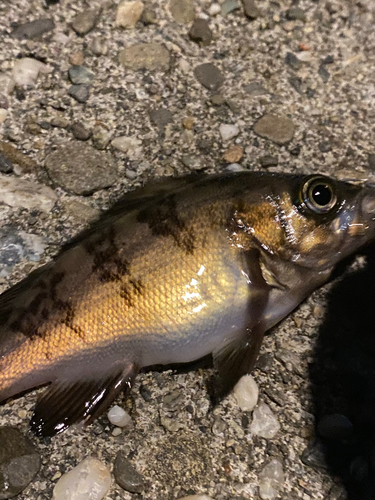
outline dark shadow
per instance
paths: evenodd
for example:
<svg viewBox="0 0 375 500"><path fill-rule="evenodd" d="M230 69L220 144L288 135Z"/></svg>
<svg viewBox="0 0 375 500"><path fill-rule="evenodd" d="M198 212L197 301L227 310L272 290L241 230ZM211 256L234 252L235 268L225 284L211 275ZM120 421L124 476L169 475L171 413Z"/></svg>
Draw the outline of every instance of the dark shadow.
<svg viewBox="0 0 375 500"><path fill-rule="evenodd" d="M310 367L315 415L317 424L317 435L321 429L318 424L323 416L338 413L348 417L353 426L351 431L344 436L321 437L325 452L326 459L330 472L340 477L347 489L349 500L375 500L375 245L366 249L367 263L365 268L347 274L334 286L330 295L326 317L320 329L314 360Z"/></svg>

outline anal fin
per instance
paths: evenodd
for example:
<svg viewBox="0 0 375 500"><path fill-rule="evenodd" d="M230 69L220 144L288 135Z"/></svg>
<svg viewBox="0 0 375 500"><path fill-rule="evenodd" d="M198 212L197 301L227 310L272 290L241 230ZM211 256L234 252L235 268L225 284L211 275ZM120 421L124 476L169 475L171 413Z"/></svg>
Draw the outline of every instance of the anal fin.
<svg viewBox="0 0 375 500"><path fill-rule="evenodd" d="M134 364L130 363L124 367L110 373L100 379L78 382L66 382L58 381L53 383L41 396L36 405L30 424L32 431L39 436L52 436L60 433L76 422L84 421L84 425L89 425L96 418L101 415L121 391L129 391L138 372L138 367Z"/></svg>

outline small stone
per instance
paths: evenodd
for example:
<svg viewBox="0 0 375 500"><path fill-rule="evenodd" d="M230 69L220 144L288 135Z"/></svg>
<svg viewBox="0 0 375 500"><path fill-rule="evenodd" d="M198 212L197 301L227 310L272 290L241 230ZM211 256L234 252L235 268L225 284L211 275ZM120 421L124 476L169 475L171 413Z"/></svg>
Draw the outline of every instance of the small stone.
<svg viewBox="0 0 375 500"><path fill-rule="evenodd" d="M86 103L89 97L90 89L89 85L86 85L82 84L80 85L72 85L68 90L68 95L75 99L75 100L80 103Z"/></svg>
<svg viewBox="0 0 375 500"><path fill-rule="evenodd" d="M375 154L373 153L372 153L368 155L368 166L371 170L375 170Z"/></svg>
<svg viewBox="0 0 375 500"><path fill-rule="evenodd" d="M237 136L240 132L240 128L236 125L228 124L221 124L219 128L219 130L221 137L223 141L227 141L232 139Z"/></svg>
<svg viewBox="0 0 375 500"><path fill-rule="evenodd" d="M140 43L123 49L119 54L119 62L125 67L132 70L146 69L151 71L168 70L170 65L170 53L163 44L155 43Z"/></svg>
<svg viewBox="0 0 375 500"><path fill-rule="evenodd" d="M283 466L280 460L276 458L270 461L262 470L259 475L259 494L262 500L272 500L278 497L281 489L284 483L284 477Z"/></svg>
<svg viewBox="0 0 375 500"><path fill-rule="evenodd" d="M334 62L334 57L333 55L329 55L325 57L322 62L323 65L333 64Z"/></svg>
<svg viewBox="0 0 375 500"><path fill-rule="evenodd" d="M150 121L160 129L162 129L166 127L169 123L173 122L173 116L171 112L167 109L163 108L159 108L150 112Z"/></svg>
<svg viewBox="0 0 375 500"><path fill-rule="evenodd" d="M47 66L41 62L37 60L32 58L27 57L17 60L13 68L12 76L15 83L20 86L34 86L36 82L38 76L40 72L47 72L48 70Z"/></svg>
<svg viewBox="0 0 375 500"><path fill-rule="evenodd" d="M240 9L241 5L239 0L224 0L224 1L221 5L221 12L222 16L225 16L234 11Z"/></svg>
<svg viewBox="0 0 375 500"><path fill-rule="evenodd" d="M74 122L71 127L71 131L73 135L77 140L86 141L91 137L91 131L86 128L81 122Z"/></svg>
<svg viewBox="0 0 375 500"><path fill-rule="evenodd" d="M265 392L269 398L280 406L282 407L286 404L286 400L285 393L278 389L273 386L269 386L264 389Z"/></svg>
<svg viewBox="0 0 375 500"><path fill-rule="evenodd" d="M295 130L295 126L293 122L289 118L272 114L266 114L258 120L255 124L253 128L255 133L260 136L264 138L268 139L280 145L286 144L292 140L294 135Z"/></svg>
<svg viewBox="0 0 375 500"><path fill-rule="evenodd" d="M52 127L60 128L64 129L68 128L68 127L70 123L68 119L62 116L55 116L51 119L50 123Z"/></svg>
<svg viewBox="0 0 375 500"><path fill-rule="evenodd" d="M122 408L117 405L115 405L109 410L108 415L108 419L110 423L118 427L124 427L129 426L132 422L132 420L129 414Z"/></svg>
<svg viewBox="0 0 375 500"><path fill-rule="evenodd" d="M100 211L96 208L92 206L86 204L72 199L66 199L63 203L64 210L68 213L69 217L81 224L87 224L97 219L100 215Z"/></svg>
<svg viewBox="0 0 375 500"><path fill-rule="evenodd" d="M140 387L139 392L140 390L140 394L144 400L144 401L149 402L152 398L152 394L149 388L146 386L142 384Z"/></svg>
<svg viewBox="0 0 375 500"><path fill-rule="evenodd" d="M5 173L9 173L13 171L13 165L12 163L7 157L0 153L0 172Z"/></svg>
<svg viewBox="0 0 375 500"><path fill-rule="evenodd" d="M115 24L119 27L130 28L134 28L136 24L139 20L142 14L144 9L144 5L142 1L138 0L133 1L129 1L125 0L120 3L117 8Z"/></svg>
<svg viewBox="0 0 375 500"><path fill-rule="evenodd" d="M16 428L8 427L0 427L0 440L1 444L0 451L0 499L7 499L16 496L27 487L39 470L41 462L40 455L38 454L30 440L21 434Z"/></svg>
<svg viewBox="0 0 375 500"><path fill-rule="evenodd" d="M297 71L301 68L303 64L293 53L289 52L286 55L285 59L285 63L289 66L294 70Z"/></svg>
<svg viewBox="0 0 375 500"><path fill-rule="evenodd" d="M55 27L54 21L49 18L44 19L40 19L33 21L28 22L17 27L12 33L13 36L18 39L31 39L36 38L48 32L53 30Z"/></svg>
<svg viewBox="0 0 375 500"><path fill-rule="evenodd" d="M250 426L250 433L269 439L273 438L276 435L280 428L280 425L277 419L268 405L262 402L253 412L253 420Z"/></svg>
<svg viewBox="0 0 375 500"><path fill-rule="evenodd" d="M5 266L9 270L16 264L25 259L35 262L39 261L41 256L44 252L47 245L45 239L41 236L28 233L21 231L17 231L15 227L11 226L5 226L0 229L0 264L2 267L2 275L4 275L3 271Z"/></svg>
<svg viewBox="0 0 375 500"><path fill-rule="evenodd" d="M225 104L226 100L224 96L220 94L214 94L210 99L211 103L215 106L220 106L224 104Z"/></svg>
<svg viewBox="0 0 375 500"><path fill-rule="evenodd" d="M114 467L113 471L116 482L125 490L132 493L141 493L144 488L144 481L142 475L138 473L127 458L124 451L120 450L117 455L115 460Z"/></svg>
<svg viewBox="0 0 375 500"><path fill-rule="evenodd" d="M82 36L90 32L95 27L98 22L100 17L101 11L96 9L88 9L76 15L78 16L73 20L72 27L77 34Z"/></svg>
<svg viewBox="0 0 375 500"><path fill-rule="evenodd" d="M298 20L302 21L306 21L306 17L305 13L301 8L297 7L290 7L286 12L286 18L291 21Z"/></svg>
<svg viewBox="0 0 375 500"><path fill-rule="evenodd" d="M184 24L188 24L192 23L195 17L195 10L193 0L169 0L169 9L171 14L173 18L177 23Z"/></svg>
<svg viewBox="0 0 375 500"><path fill-rule="evenodd" d="M21 167L22 170L26 172L37 171L38 166L34 160L15 147L11 144L4 141L0 141L0 152L4 155L14 164L16 164Z"/></svg>
<svg viewBox="0 0 375 500"><path fill-rule="evenodd" d="M207 20L200 18L196 18L189 31L189 37L194 41L203 45L209 45L212 40L212 32L210 28Z"/></svg>
<svg viewBox="0 0 375 500"><path fill-rule="evenodd" d="M182 163L187 167L192 170L200 170L204 168L204 163L201 156L195 155L183 155L181 159Z"/></svg>
<svg viewBox="0 0 375 500"><path fill-rule="evenodd" d="M256 5L255 0L242 0L242 2L244 10L246 17L247 17L252 20L257 18L260 17L260 12L257 6Z"/></svg>
<svg viewBox="0 0 375 500"><path fill-rule="evenodd" d="M275 354L276 359L282 363L288 371L295 373L298 375L303 375L303 369L301 365L301 361L299 356L295 353L287 349L283 348L279 348Z"/></svg>
<svg viewBox="0 0 375 500"><path fill-rule="evenodd" d="M70 192L79 195L88 195L98 190L106 188L112 185L117 180L117 169L111 156L103 152L96 150L86 143L76 142L69 142L60 146L60 148L48 155L45 160L45 165L50 176L53 182Z"/></svg>
<svg viewBox="0 0 375 500"><path fill-rule="evenodd" d="M224 78L220 70L216 66L211 63L203 63L202 65L196 66L194 70L194 74L198 81L206 88L213 91L217 91L219 87L223 84Z"/></svg>
<svg viewBox="0 0 375 500"><path fill-rule="evenodd" d="M275 166L279 165L278 164L278 157L276 157L269 155L265 155L267 156L264 156L259 159L260 163L263 168L267 168Z"/></svg>
<svg viewBox="0 0 375 500"><path fill-rule="evenodd" d="M326 451L323 443L319 439L315 439L315 440L311 442L303 452L301 456L301 461L306 465L310 467L317 468L323 468L323 469L327 468L326 457Z"/></svg>
<svg viewBox="0 0 375 500"><path fill-rule="evenodd" d="M183 127L187 130L192 130L194 126L194 119L191 117L185 117L184 119L183 117L182 123Z"/></svg>
<svg viewBox="0 0 375 500"><path fill-rule="evenodd" d="M207 495L203 494L198 494L196 495L191 495L183 497L181 497L177 500L213 500L212 498ZM240 500L239 498L238 500Z"/></svg>
<svg viewBox="0 0 375 500"><path fill-rule="evenodd" d="M105 55L108 53L108 46L104 38L100 37L95 37L92 41L90 45L90 49L94 55L98 56Z"/></svg>
<svg viewBox="0 0 375 500"><path fill-rule="evenodd" d="M148 25L156 24L157 22L156 14L154 10L146 6L145 9L144 9L141 17L140 20L145 26L150 26Z"/></svg>
<svg viewBox="0 0 375 500"><path fill-rule="evenodd" d="M92 133L92 142L94 147L99 150L104 150L109 144L112 138L113 134L112 130L109 130L107 126L102 122L97 122L94 127Z"/></svg>
<svg viewBox="0 0 375 500"><path fill-rule="evenodd" d="M321 64L319 68L318 73L324 83L328 82L329 78L330 78L330 74L328 70L326 68L324 64Z"/></svg>
<svg viewBox="0 0 375 500"><path fill-rule="evenodd" d="M8 113L9 112L5 109L1 108L1 105L0 108L0 124L4 122L6 120Z"/></svg>
<svg viewBox="0 0 375 500"><path fill-rule="evenodd" d="M117 437L122 434L122 429L119 427L114 427L114 428L111 433L113 435L111 436Z"/></svg>
<svg viewBox="0 0 375 500"><path fill-rule="evenodd" d="M258 387L254 379L251 375L244 375L237 383L234 388L233 391L235 397L238 405L242 411L252 411L255 407L258 401L259 391Z"/></svg>
<svg viewBox="0 0 375 500"><path fill-rule="evenodd" d="M78 52L74 52L69 55L69 63L73 66L79 66L83 65L84 61L84 55L82 51L76 51Z"/></svg>
<svg viewBox="0 0 375 500"><path fill-rule="evenodd" d="M329 414L331 415L326 415L319 421L318 428L318 433L322 436L331 439L341 441L345 440L352 434L353 430L353 425L349 419L345 415L339 414Z"/></svg>
<svg viewBox="0 0 375 500"><path fill-rule="evenodd" d="M268 353L264 353L259 356L259 357L256 363L256 367L265 373L267 373L272 369L273 365L274 358L273 358L272 354Z"/></svg>
<svg viewBox="0 0 375 500"><path fill-rule="evenodd" d="M0 202L16 208L22 207L30 210L36 208L44 212L50 213L57 199L57 196L53 190L49 187L26 180L14 177L4 175L0 175Z"/></svg>
<svg viewBox="0 0 375 500"><path fill-rule="evenodd" d="M226 166L226 170L232 172L238 172L246 170L241 164L237 163L232 163Z"/></svg>
<svg viewBox="0 0 375 500"><path fill-rule="evenodd" d="M93 73L87 68L84 66L80 65L78 66L73 66L69 68L68 73L70 80L72 83L77 85L82 84L90 84L92 81L94 77L94 73Z"/></svg>
<svg viewBox="0 0 375 500"><path fill-rule="evenodd" d="M231 163L235 163L239 162L242 158L244 153L244 148L240 145L230 145L226 150L223 155L223 158L226 162Z"/></svg>
<svg viewBox="0 0 375 500"><path fill-rule="evenodd" d="M260 82L254 81L244 86L244 90L251 96L260 96L268 94L268 91L264 88Z"/></svg>
<svg viewBox="0 0 375 500"><path fill-rule="evenodd" d="M111 483L111 476L109 471L103 463L97 459L92 457L88 457L75 467L60 478L56 484L53 491L53 500L102 500L106 495L109 490Z"/></svg>
<svg viewBox="0 0 375 500"><path fill-rule="evenodd" d="M165 430L172 433L178 432L180 430L184 428L184 424L183 423L172 416L172 417L166 415L162 412L160 412L160 423Z"/></svg>
<svg viewBox="0 0 375 500"><path fill-rule="evenodd" d="M116 149L127 155L129 159L134 160L139 159L142 155L143 150L142 147L142 141L135 136L121 136L112 140L111 145Z"/></svg>
<svg viewBox="0 0 375 500"><path fill-rule="evenodd" d="M208 14L213 17L217 15L221 12L221 8L219 4L217 3L212 3L208 9Z"/></svg>
<svg viewBox="0 0 375 500"><path fill-rule="evenodd" d="M0 73L0 94L6 95L10 95L13 91L15 87L15 82L13 78L9 75L4 73Z"/></svg>

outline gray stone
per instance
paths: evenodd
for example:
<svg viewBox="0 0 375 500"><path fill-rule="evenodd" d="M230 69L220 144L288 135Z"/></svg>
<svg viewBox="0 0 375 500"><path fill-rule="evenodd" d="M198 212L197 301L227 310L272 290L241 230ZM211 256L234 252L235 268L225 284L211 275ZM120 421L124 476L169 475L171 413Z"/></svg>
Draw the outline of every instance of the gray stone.
<svg viewBox="0 0 375 500"><path fill-rule="evenodd" d="M303 64L293 53L289 52L286 55L285 59L285 63L289 66L294 70L296 71L300 69L303 65Z"/></svg>
<svg viewBox="0 0 375 500"><path fill-rule="evenodd" d="M303 375L303 368L301 365L301 360L299 356L295 353L285 348L280 348L276 350L275 355L276 359L284 365L287 370L298 375Z"/></svg>
<svg viewBox="0 0 375 500"><path fill-rule="evenodd" d="M87 141L91 136L91 131L85 127L83 123L79 122L74 122L71 127L71 131L74 137L79 140L83 141Z"/></svg>
<svg viewBox="0 0 375 500"><path fill-rule="evenodd" d="M12 33L13 36L18 39L31 39L36 38L48 32L53 30L55 27L54 21L49 18L44 19L40 19L33 21L28 22L17 27Z"/></svg>
<svg viewBox="0 0 375 500"><path fill-rule="evenodd" d="M306 20L306 16L304 11L301 8L297 7L290 7L286 12L286 18L289 20L299 20L304 21Z"/></svg>
<svg viewBox="0 0 375 500"><path fill-rule="evenodd" d="M144 488L144 481L142 475L138 473L127 458L125 452L120 450L117 455L115 460L114 467L113 471L116 482L125 490L132 493L141 493Z"/></svg>
<svg viewBox="0 0 375 500"><path fill-rule="evenodd" d="M375 154L373 153L372 153L368 155L368 166L371 170L375 170Z"/></svg>
<svg viewBox="0 0 375 500"><path fill-rule="evenodd" d="M140 43L123 49L119 54L119 63L130 70L136 70L145 69L153 71L164 71L169 69L170 63L170 55L168 50L163 44L157 43Z"/></svg>
<svg viewBox="0 0 375 500"><path fill-rule="evenodd" d="M22 435L17 429L10 427L1 427L0 432L0 499L7 499L19 494L32 480L39 470L41 462L40 456L29 439Z"/></svg>
<svg viewBox="0 0 375 500"><path fill-rule="evenodd" d="M194 68L194 72L195 76L199 82L206 88L213 91L217 91L224 81L224 78L221 72L214 64L210 63L204 63Z"/></svg>
<svg viewBox="0 0 375 500"><path fill-rule="evenodd" d="M16 264L20 262L24 259L35 262L38 262L46 247L46 242L44 238L40 236L23 232L18 230L13 226L6 226L0 229L0 258L1 274L2 276L6 275L11 268Z"/></svg>
<svg viewBox="0 0 375 500"><path fill-rule="evenodd" d="M241 5L239 0L226 0L222 3L221 8L221 12L222 16L225 16L234 11L240 9L240 7Z"/></svg>
<svg viewBox="0 0 375 500"><path fill-rule="evenodd" d="M322 436L331 439L335 440L342 441L346 439L352 434L353 430L353 426L350 420L345 415L341 414L332 414L323 416L318 425L318 433Z"/></svg>
<svg viewBox="0 0 375 500"><path fill-rule="evenodd" d="M254 0L242 0L242 2L244 10L246 17L247 17L252 20L257 18L260 17L260 12Z"/></svg>
<svg viewBox="0 0 375 500"><path fill-rule="evenodd" d="M200 170L204 168L204 163L202 157L198 155L185 155L181 157L181 162L187 167L191 170Z"/></svg>
<svg viewBox="0 0 375 500"><path fill-rule="evenodd" d="M47 156L45 160L45 166L53 182L70 192L79 195L88 195L100 189L106 188L112 185L117 179L117 169L111 156L103 152L100 152L94 149L86 143L71 142L63 145L57 150Z"/></svg>
<svg viewBox="0 0 375 500"><path fill-rule="evenodd" d="M200 18L196 18L194 22L189 31L189 37L194 41L203 45L207 45L211 43L212 37L212 32L207 21L207 20Z"/></svg>
<svg viewBox="0 0 375 500"><path fill-rule="evenodd" d="M68 95L75 99L76 101L80 103L84 103L88 100L89 96L89 91L90 87L89 86L84 84L79 84L81 85L72 85L68 90Z"/></svg>
<svg viewBox="0 0 375 500"><path fill-rule="evenodd" d="M72 23L72 28L77 34L82 36L90 32L96 25L100 17L101 11L97 9L88 9L78 14L75 18Z"/></svg>
<svg viewBox="0 0 375 500"><path fill-rule="evenodd" d="M108 129L104 123L100 122L94 126L92 133L92 142L94 147L99 150L103 150L107 147L111 140L113 135L113 131Z"/></svg>
<svg viewBox="0 0 375 500"><path fill-rule="evenodd" d="M92 41L90 45L90 49L94 55L98 56L105 55L108 53L108 47L107 43L104 38L100 37L95 37Z"/></svg>
<svg viewBox="0 0 375 500"><path fill-rule="evenodd" d="M255 133L260 136L264 138L268 139L280 145L286 144L292 140L294 135L295 129L294 123L289 118L272 114L266 114L258 120L255 124L253 128Z"/></svg>
<svg viewBox="0 0 375 500"><path fill-rule="evenodd" d="M7 157L0 153L0 172L5 173L9 173L13 171L13 165L12 163Z"/></svg>
<svg viewBox="0 0 375 500"><path fill-rule="evenodd" d="M184 24L189 24L194 21L195 14L195 10L193 0L170 0L169 5L169 9L173 18L177 23Z"/></svg>
<svg viewBox="0 0 375 500"><path fill-rule="evenodd" d="M68 71L68 73L70 80L73 84L90 84L92 81L94 77L94 73L84 66L80 65L76 65L78 66L71 66Z"/></svg>
<svg viewBox="0 0 375 500"><path fill-rule="evenodd" d="M328 70L326 69L325 64L321 64L319 68L318 73L324 83L325 83L329 80L330 76L330 74Z"/></svg>
<svg viewBox="0 0 375 500"><path fill-rule="evenodd" d="M167 109L163 108L158 108L160 109L152 110L150 113L150 118L151 122L159 128L162 129L166 127L169 123L173 122L173 116L171 112Z"/></svg>
<svg viewBox="0 0 375 500"><path fill-rule="evenodd" d="M259 96L268 94L268 91L263 87L261 83L257 81L254 81L244 86L244 90L251 96Z"/></svg>
<svg viewBox="0 0 375 500"><path fill-rule="evenodd" d="M276 157L269 155L265 155L267 156L264 156L259 159L260 163L263 168L267 168L275 166L279 165L278 164L278 157Z"/></svg>

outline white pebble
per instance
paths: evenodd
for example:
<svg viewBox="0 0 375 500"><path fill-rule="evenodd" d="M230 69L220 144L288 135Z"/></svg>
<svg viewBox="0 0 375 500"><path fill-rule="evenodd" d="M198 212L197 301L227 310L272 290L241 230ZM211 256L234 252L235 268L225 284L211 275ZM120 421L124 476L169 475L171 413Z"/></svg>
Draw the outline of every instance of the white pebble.
<svg viewBox="0 0 375 500"><path fill-rule="evenodd" d="M0 202L13 207L20 207L29 209L38 208L47 213L51 211L57 199L56 193L50 188L41 184L26 180L0 174Z"/></svg>
<svg viewBox="0 0 375 500"><path fill-rule="evenodd" d="M47 66L41 62L35 59L29 58L22 58L15 63L13 70L13 78L17 86L18 85L34 85L40 72L48 72L49 70Z"/></svg>
<svg viewBox="0 0 375 500"><path fill-rule="evenodd" d="M257 403L258 399L259 391L258 387L254 379L251 375L245 375L238 381L234 388L234 395L237 401L238 406L244 411L252 411L255 407Z"/></svg>
<svg viewBox="0 0 375 500"><path fill-rule="evenodd" d="M230 163L226 168L226 170L233 172L237 172L246 170L243 166L237 163Z"/></svg>
<svg viewBox="0 0 375 500"><path fill-rule="evenodd" d="M211 16L215 16L221 12L221 8L219 4L218 3L215 3L211 4L208 10L209 15Z"/></svg>
<svg viewBox="0 0 375 500"><path fill-rule="evenodd" d="M182 73L186 74L190 71L191 67L189 63L186 59L180 59L178 65L179 63L180 70L181 68Z"/></svg>
<svg viewBox="0 0 375 500"><path fill-rule="evenodd" d="M129 159L134 160L138 158L142 155L142 141L134 136L120 136L115 138L111 141L111 145L116 149L128 155Z"/></svg>
<svg viewBox="0 0 375 500"><path fill-rule="evenodd" d="M282 463L277 459L275 458L264 467L259 476L259 493L260 497L264 500L272 500L279 496L279 492L283 485L284 481L284 476Z"/></svg>
<svg viewBox="0 0 375 500"><path fill-rule="evenodd" d="M97 459L89 457L74 468L62 476L56 484L53 493L53 500L102 500L109 490L111 483L111 476L109 471L105 465Z"/></svg>
<svg viewBox="0 0 375 500"><path fill-rule="evenodd" d="M309 62L313 59L312 54L310 51L303 51L298 53L297 54L296 56L300 61L305 62Z"/></svg>
<svg viewBox="0 0 375 500"><path fill-rule="evenodd" d="M276 435L280 428L280 425L277 419L268 405L262 402L253 412L253 420L250 426L250 432L261 437L268 438L272 438Z"/></svg>
<svg viewBox="0 0 375 500"><path fill-rule="evenodd" d="M240 133L240 129L237 125L227 124L221 124L219 128L220 134L221 136L223 141L227 141L235 137Z"/></svg>
<svg viewBox="0 0 375 500"><path fill-rule="evenodd" d="M116 26L128 28L133 28L136 24L140 18L143 12L144 8L144 4L139 0L133 1L122 1L118 6L116 14Z"/></svg>
<svg viewBox="0 0 375 500"><path fill-rule="evenodd" d="M114 425L118 427L124 427L130 424L132 420L131 419L130 415L123 409L117 405L115 405L109 410L108 414L108 418L110 422Z"/></svg>
<svg viewBox="0 0 375 500"><path fill-rule="evenodd" d="M0 93L2 94L9 95L14 90L15 84L14 80L13 79L10 75L4 73L0 73Z"/></svg>

